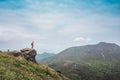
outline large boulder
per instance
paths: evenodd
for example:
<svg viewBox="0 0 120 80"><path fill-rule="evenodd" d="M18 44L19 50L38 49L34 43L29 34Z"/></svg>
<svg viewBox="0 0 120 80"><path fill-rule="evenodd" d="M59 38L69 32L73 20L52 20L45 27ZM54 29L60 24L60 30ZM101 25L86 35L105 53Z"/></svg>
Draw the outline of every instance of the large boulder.
<svg viewBox="0 0 120 80"><path fill-rule="evenodd" d="M29 61L36 63L36 61L35 57L37 54L36 50L31 48L26 48L22 49L20 51L16 51L16 50L11 53L16 57L19 57L24 58Z"/></svg>
<svg viewBox="0 0 120 80"><path fill-rule="evenodd" d="M20 50L24 56L25 59L29 61L35 62L36 64L36 60L35 57L37 54L36 50L31 48L25 48Z"/></svg>

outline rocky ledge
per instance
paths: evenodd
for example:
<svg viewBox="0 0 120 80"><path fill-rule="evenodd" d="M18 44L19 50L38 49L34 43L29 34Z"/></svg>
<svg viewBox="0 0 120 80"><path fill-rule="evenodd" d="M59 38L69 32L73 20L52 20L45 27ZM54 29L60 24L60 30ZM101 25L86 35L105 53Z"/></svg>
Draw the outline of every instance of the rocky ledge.
<svg viewBox="0 0 120 80"><path fill-rule="evenodd" d="M26 60L36 63L36 61L35 57L37 54L36 50L31 48L23 48L25 49L21 49L20 51L15 50L11 52L15 57L25 58Z"/></svg>

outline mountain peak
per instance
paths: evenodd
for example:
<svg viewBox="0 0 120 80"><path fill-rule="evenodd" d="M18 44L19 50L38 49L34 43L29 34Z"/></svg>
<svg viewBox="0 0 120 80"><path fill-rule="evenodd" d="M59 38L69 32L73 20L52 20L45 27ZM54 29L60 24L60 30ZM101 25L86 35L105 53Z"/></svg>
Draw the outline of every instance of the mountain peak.
<svg viewBox="0 0 120 80"><path fill-rule="evenodd" d="M108 44L110 43L104 42L100 42L97 44Z"/></svg>
<svg viewBox="0 0 120 80"><path fill-rule="evenodd" d="M97 43L100 45L101 44L114 44L116 43L112 43L102 42Z"/></svg>
<svg viewBox="0 0 120 80"><path fill-rule="evenodd" d="M96 45L107 46L111 46L118 47L120 46L114 43L110 43L104 42L100 42Z"/></svg>

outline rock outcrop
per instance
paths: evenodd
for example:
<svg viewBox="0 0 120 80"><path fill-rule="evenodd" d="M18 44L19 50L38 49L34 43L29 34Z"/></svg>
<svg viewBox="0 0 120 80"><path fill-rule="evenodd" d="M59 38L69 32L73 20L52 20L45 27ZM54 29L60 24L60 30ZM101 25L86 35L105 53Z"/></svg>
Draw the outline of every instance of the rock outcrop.
<svg viewBox="0 0 120 80"><path fill-rule="evenodd" d="M36 61L35 57L37 54L36 50L31 48L26 48L22 49L20 51L16 51L16 50L11 53L16 57L19 57L24 58L29 61L36 63Z"/></svg>
<svg viewBox="0 0 120 80"><path fill-rule="evenodd" d="M15 50L11 52L13 53L12 54L16 57L22 57L22 55L20 51Z"/></svg>

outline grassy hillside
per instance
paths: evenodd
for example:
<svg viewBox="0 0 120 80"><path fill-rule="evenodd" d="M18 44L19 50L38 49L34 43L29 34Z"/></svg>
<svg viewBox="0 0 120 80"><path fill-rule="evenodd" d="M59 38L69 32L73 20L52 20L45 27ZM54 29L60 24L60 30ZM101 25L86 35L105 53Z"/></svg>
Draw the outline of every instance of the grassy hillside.
<svg viewBox="0 0 120 80"><path fill-rule="evenodd" d="M40 64L34 64L36 63L29 62L24 59L20 58L17 58L13 56L9 53L4 53L0 52L0 80L69 80L61 74L56 72L56 71L44 65L39 63Z"/></svg>

